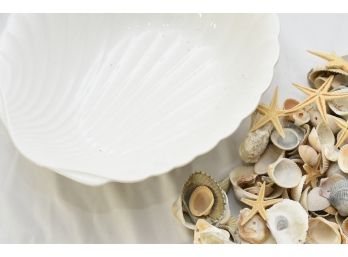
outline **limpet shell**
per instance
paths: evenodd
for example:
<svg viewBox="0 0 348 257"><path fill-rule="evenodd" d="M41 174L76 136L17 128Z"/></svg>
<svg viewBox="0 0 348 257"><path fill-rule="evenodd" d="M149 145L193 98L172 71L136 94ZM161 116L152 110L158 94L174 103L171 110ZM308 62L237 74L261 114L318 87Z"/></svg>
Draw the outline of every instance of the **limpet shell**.
<svg viewBox="0 0 348 257"><path fill-rule="evenodd" d="M306 233L308 228L308 217L307 213L299 203L288 199L285 199L280 202L274 205L270 208L266 210L267 216L267 224L273 236L277 243L304 243L306 237Z"/></svg>
<svg viewBox="0 0 348 257"><path fill-rule="evenodd" d="M269 177L274 181L274 183L283 188L291 188L295 187L300 183L302 175L302 171L301 170L295 162L289 159L285 158L279 158L278 160L270 165L269 164L268 173Z"/></svg>
<svg viewBox="0 0 348 257"><path fill-rule="evenodd" d="M306 242L308 243L315 244L313 243L322 244L340 244L341 242L341 236L339 230L339 228L337 224L333 222L331 222L321 217L316 217L314 218L310 218L309 221L309 225L307 237Z"/></svg>
<svg viewBox="0 0 348 257"><path fill-rule="evenodd" d="M254 170L256 174L266 174L268 169L268 166L276 161L279 157L283 157L285 152L272 144L266 149L266 150L258 161L255 165Z"/></svg>
<svg viewBox="0 0 348 257"><path fill-rule="evenodd" d="M332 206L336 208L338 212L341 216L348 216L348 180L340 180L332 185L331 190L329 197L329 200Z"/></svg>

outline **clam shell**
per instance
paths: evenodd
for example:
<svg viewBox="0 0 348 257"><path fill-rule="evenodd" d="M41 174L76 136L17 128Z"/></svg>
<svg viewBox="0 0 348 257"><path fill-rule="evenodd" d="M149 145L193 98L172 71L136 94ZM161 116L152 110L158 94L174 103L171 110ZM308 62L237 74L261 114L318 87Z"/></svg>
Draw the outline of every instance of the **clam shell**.
<svg viewBox="0 0 348 257"><path fill-rule="evenodd" d="M291 128L283 128L285 136L284 138L280 136L278 132L275 130L273 131L271 135L271 139L272 143L280 149L282 150L289 151L294 149L299 145L301 140L296 132Z"/></svg>
<svg viewBox="0 0 348 257"><path fill-rule="evenodd" d="M221 222L221 220L225 218L226 214L227 197L225 193L221 187L220 187L218 182L216 181L210 176L203 172L195 172L190 176L186 182L183 187L182 194L181 196L183 201L183 211L188 213L191 218L193 223L195 224L199 217L190 212L189 203L192 195L199 186L204 186L209 188L212 193L214 197L214 201L210 211L206 218L209 221L214 224Z"/></svg>
<svg viewBox="0 0 348 257"><path fill-rule="evenodd" d="M213 206L214 202L214 196L212 192L209 187L205 186L197 186L191 194L190 198L189 199L189 209L191 213L192 214L197 217L209 215Z"/></svg>
<svg viewBox="0 0 348 257"><path fill-rule="evenodd" d="M306 237L306 233L308 228L308 217L307 213L299 203L295 201L285 199L280 202L274 205L266 211L267 215L267 224L273 236L277 243L304 243Z"/></svg>
<svg viewBox="0 0 348 257"><path fill-rule="evenodd" d="M318 135L317 131L315 127L313 127L308 137L308 141L311 147L312 146L317 152L321 152L321 146Z"/></svg>
<svg viewBox="0 0 348 257"><path fill-rule="evenodd" d="M272 144L266 149L266 150L258 161L255 165L254 169L256 174L266 174L268 169L268 166L273 163L281 156L283 157L285 152Z"/></svg>
<svg viewBox="0 0 348 257"><path fill-rule="evenodd" d="M301 158L304 162L305 163L311 166L315 166L317 164L319 156L317 152L316 152L314 148L308 145L300 145L298 149L299 154Z"/></svg>
<svg viewBox="0 0 348 257"><path fill-rule="evenodd" d="M257 244L262 243L269 237L270 233L265 221L257 214L250 219L245 225L241 225L243 221L247 216L250 212L251 210L247 208L243 208L240 212L237 225L240 238L245 241L249 243L255 243Z"/></svg>
<svg viewBox="0 0 348 257"><path fill-rule="evenodd" d="M345 179L342 175L338 174L335 174L329 177L323 178L320 180L320 184L319 186L321 190L320 193L320 195L328 199L331 191L332 186L337 182L341 180Z"/></svg>
<svg viewBox="0 0 348 257"><path fill-rule="evenodd" d="M203 219L198 219L194 230L194 244L220 244L233 243L230 239L230 233L227 231L216 227L212 225Z"/></svg>
<svg viewBox="0 0 348 257"><path fill-rule="evenodd" d="M307 206L309 211L320 211L330 206L330 203L328 199L322 196L321 195L321 189L320 187L316 187L309 191L307 198Z"/></svg>
<svg viewBox="0 0 348 257"><path fill-rule="evenodd" d="M322 152L324 156L325 156L327 160L334 162L338 161L339 151L339 149L334 145L322 145Z"/></svg>
<svg viewBox="0 0 348 257"><path fill-rule="evenodd" d="M340 244L341 242L341 236L339 230L339 228L337 224L333 222L331 222L321 217L317 217L313 218L309 218L309 225L306 242L309 243L314 244Z"/></svg>
<svg viewBox="0 0 348 257"><path fill-rule="evenodd" d="M339 152L338 160L338 164L341 171L345 173L348 173L348 145L343 145L345 146L342 146Z"/></svg>
<svg viewBox="0 0 348 257"><path fill-rule="evenodd" d="M329 197L329 200L332 206L336 208L338 212L341 216L348 216L348 180L340 180L332 185L331 190Z"/></svg>
<svg viewBox="0 0 348 257"><path fill-rule="evenodd" d="M319 123L316 129L318 137L319 142L321 146L326 145L334 145L335 143L335 137L329 126L323 122Z"/></svg>
<svg viewBox="0 0 348 257"><path fill-rule="evenodd" d="M342 117L347 118L348 116L348 99L346 98L343 98L339 99L334 99L328 102L329 108L336 114ZM333 91L338 93L341 92L348 92L348 88L340 88L342 89L335 90Z"/></svg>
<svg viewBox="0 0 348 257"><path fill-rule="evenodd" d="M303 191L301 195L300 201L299 201L301 205L304 209L308 211L308 202L307 204L308 196L308 192L310 189L309 185L308 187L306 187Z"/></svg>
<svg viewBox="0 0 348 257"><path fill-rule="evenodd" d="M291 189L290 193L292 200L296 201L300 201L300 200L302 193L303 188L305 183L305 181L307 177L307 175L303 175L301 179L299 184L296 187L292 188Z"/></svg>
<svg viewBox="0 0 348 257"><path fill-rule="evenodd" d="M270 178L274 181L274 183L281 187L286 188L291 188L295 187L300 183L302 175L302 171L301 170L295 162L289 159L285 158L279 158L278 160L270 165L269 164L268 174Z"/></svg>

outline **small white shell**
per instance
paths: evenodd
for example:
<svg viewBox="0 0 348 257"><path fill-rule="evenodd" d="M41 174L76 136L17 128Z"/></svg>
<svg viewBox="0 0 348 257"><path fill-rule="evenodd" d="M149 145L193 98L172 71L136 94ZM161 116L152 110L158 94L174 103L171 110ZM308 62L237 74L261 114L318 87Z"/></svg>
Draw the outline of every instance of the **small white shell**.
<svg viewBox="0 0 348 257"><path fill-rule="evenodd" d="M314 218L310 218L309 221L309 225L307 237L306 242L311 244L315 243L320 244L340 244L341 242L341 236L339 230L339 228L337 224L333 222L331 222L321 217L318 217Z"/></svg>
<svg viewBox="0 0 348 257"><path fill-rule="evenodd" d="M268 228L267 227L266 223L258 214L254 216L244 225L243 226L241 225L243 221L247 216L251 210L249 208L245 208L240 211L240 212L237 224L240 238L245 241L251 243L255 243L257 244L262 243L269 237L270 233Z"/></svg>
<svg viewBox="0 0 348 257"><path fill-rule="evenodd" d="M338 159L338 164L341 171L345 173L348 173L348 145L345 145L340 149Z"/></svg>
<svg viewBox="0 0 348 257"><path fill-rule="evenodd" d="M296 131L292 128L283 128L285 136L284 138L280 136L278 132L275 130L272 132L271 136L271 140L273 144L277 147L282 150L289 151L295 149L300 143L301 139Z"/></svg>
<svg viewBox="0 0 348 257"><path fill-rule="evenodd" d="M279 186L285 188L292 188L297 186L300 182L302 176L302 172L301 170L295 162L289 159L285 158L279 158L278 160L270 165L269 164L268 174L271 179Z"/></svg>
<svg viewBox="0 0 348 257"><path fill-rule="evenodd" d="M233 243L230 239L230 233L227 231L216 227L210 224L206 221L203 219L198 219L194 230L194 244L220 244Z"/></svg>
<svg viewBox="0 0 348 257"><path fill-rule="evenodd" d="M254 169L256 174L266 174L268 169L268 166L276 161L279 157L283 157L284 155L284 151L283 151L277 147L272 144L266 149L266 150L256 164Z"/></svg>
<svg viewBox="0 0 348 257"><path fill-rule="evenodd" d="M328 125L323 122L322 122L317 126L316 130L318 137L319 142L321 146L326 145L334 145L335 143L335 137Z"/></svg>
<svg viewBox="0 0 348 257"><path fill-rule="evenodd" d="M300 145L298 149L299 154L301 158L304 162L310 166L314 166L317 164L319 155L318 154L313 147L312 147L308 145Z"/></svg>
<svg viewBox="0 0 348 257"><path fill-rule="evenodd" d="M319 139L318 134L315 127L313 127L308 137L308 141L311 146L318 152L321 152L321 145Z"/></svg>
<svg viewBox="0 0 348 257"><path fill-rule="evenodd" d="M302 193L303 188L305 183L305 181L307 177L307 175L303 175L301 179L299 184L296 187L292 188L291 189L290 193L292 200L296 201L300 201L300 200Z"/></svg>
<svg viewBox="0 0 348 257"><path fill-rule="evenodd" d="M307 198L307 206L309 211L320 211L330 206L330 203L328 199L321 196L321 191L320 187L316 187L309 191Z"/></svg>
<svg viewBox="0 0 348 257"><path fill-rule="evenodd" d="M277 243L305 243L306 234L308 227L308 217L307 213L299 203L295 201L285 199L280 202L274 205L266 211L267 215L267 224L271 232Z"/></svg>
<svg viewBox="0 0 348 257"><path fill-rule="evenodd" d="M297 126L301 126L309 122L310 120L310 116L308 112L304 110L301 110L293 114L294 124Z"/></svg>

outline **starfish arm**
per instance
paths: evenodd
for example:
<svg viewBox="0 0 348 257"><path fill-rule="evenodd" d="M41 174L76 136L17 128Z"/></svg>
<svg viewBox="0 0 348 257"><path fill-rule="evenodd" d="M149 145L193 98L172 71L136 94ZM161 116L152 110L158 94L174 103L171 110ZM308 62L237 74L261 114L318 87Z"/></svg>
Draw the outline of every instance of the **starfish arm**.
<svg viewBox="0 0 348 257"><path fill-rule="evenodd" d="M284 199L273 199L269 200L263 201L263 205L266 207L272 205L273 205L283 200Z"/></svg>
<svg viewBox="0 0 348 257"><path fill-rule="evenodd" d="M343 98L348 97L348 92L342 92L338 93L334 92L327 92L322 94L325 98L327 100L331 100Z"/></svg>
<svg viewBox="0 0 348 257"><path fill-rule="evenodd" d="M255 121L255 123L251 129L252 132L260 128L266 124L266 123L270 121L270 119L266 116L261 117L256 123Z"/></svg>
<svg viewBox="0 0 348 257"><path fill-rule="evenodd" d="M325 53L323 52L309 50L307 51L313 55L317 56L328 61L331 61L335 59L336 57L336 55L332 53L332 54Z"/></svg>
<svg viewBox="0 0 348 257"><path fill-rule="evenodd" d="M273 108L277 108L278 100L278 87L276 87L272 98L271 105L272 110Z"/></svg>
<svg viewBox="0 0 348 257"><path fill-rule="evenodd" d="M317 181L316 177L313 177L310 181L311 187L313 188L317 187Z"/></svg>
<svg viewBox="0 0 348 257"><path fill-rule="evenodd" d="M272 119L272 123L274 127L281 137L284 138L285 136L285 134L282 126L278 117L276 117Z"/></svg>
<svg viewBox="0 0 348 257"><path fill-rule="evenodd" d="M346 129L348 126L347 122L342 119L339 118L334 116L333 115L336 125L342 129Z"/></svg>
<svg viewBox="0 0 348 257"><path fill-rule="evenodd" d="M287 113L292 113L304 108L306 106L314 102L316 98L317 97L313 95L311 96L306 99L301 103L300 103L292 108L288 110L287 109Z"/></svg>
<svg viewBox="0 0 348 257"><path fill-rule="evenodd" d="M263 182L260 189L258 196L258 200L261 199L259 200L263 200L265 194L265 190L266 184L267 183Z"/></svg>
<svg viewBox="0 0 348 257"><path fill-rule="evenodd" d="M251 218L256 214L258 210L255 208L253 208L249 213L247 217L245 218L241 224L241 226L243 226L249 221L250 221Z"/></svg>
<svg viewBox="0 0 348 257"><path fill-rule="evenodd" d="M324 93L328 92L328 91L330 88L334 78L334 75L331 75L323 84L319 89L320 92Z"/></svg>
<svg viewBox="0 0 348 257"><path fill-rule="evenodd" d="M316 99L316 103L319 113L320 113L323 120L326 124L328 124L327 113L326 103L325 98L321 97L319 97Z"/></svg>
<svg viewBox="0 0 348 257"><path fill-rule="evenodd" d="M267 219L267 215L265 209L262 207L258 209L258 212L262 218L266 221Z"/></svg>
<svg viewBox="0 0 348 257"><path fill-rule="evenodd" d="M336 147L340 147L344 142L347 138L348 134L348 130L346 129L342 130L340 131L342 131L339 137L338 138L336 145Z"/></svg>
<svg viewBox="0 0 348 257"><path fill-rule="evenodd" d="M260 104L259 106L258 104L257 111L258 111L262 113L263 114L267 113L269 110L269 109L266 105L262 104Z"/></svg>
<svg viewBox="0 0 348 257"><path fill-rule="evenodd" d="M242 198L240 201L247 205L252 206L254 206L255 202L255 201L250 199Z"/></svg>
<svg viewBox="0 0 348 257"><path fill-rule="evenodd" d="M301 85L296 83L293 83L294 88L295 87L304 93L308 95L314 94L317 93L317 90L307 87Z"/></svg>

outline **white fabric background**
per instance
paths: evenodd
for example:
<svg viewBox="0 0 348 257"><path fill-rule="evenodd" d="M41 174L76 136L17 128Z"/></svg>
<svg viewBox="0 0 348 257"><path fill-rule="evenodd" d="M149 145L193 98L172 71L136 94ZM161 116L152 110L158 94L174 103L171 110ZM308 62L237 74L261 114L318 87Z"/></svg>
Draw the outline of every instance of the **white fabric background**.
<svg viewBox="0 0 348 257"><path fill-rule="evenodd" d="M191 172L203 169L219 179L228 175L230 169L240 163L237 149L249 123L247 119L234 134L220 142L213 150L195 159L192 163L161 176L150 178L142 182L130 184L112 183L99 187L88 187L56 174L49 170L36 166L19 154L14 147L1 122L0 126L0 243L163 243L185 243L192 242L192 234L176 222L170 214L171 205L179 193L182 185ZM267 102L272 95L274 86L279 86L281 99L290 96L300 99L305 97L291 86L292 82L306 83L306 73L312 67L323 62L317 58L306 53L307 49L330 51L334 50L341 55L348 54L348 35L345 30L348 24L348 15L280 15L280 56L270 89L263 95L262 100ZM237 213L238 209L232 196L230 195L232 212ZM1 15L0 20L0 32L7 16Z"/></svg>

